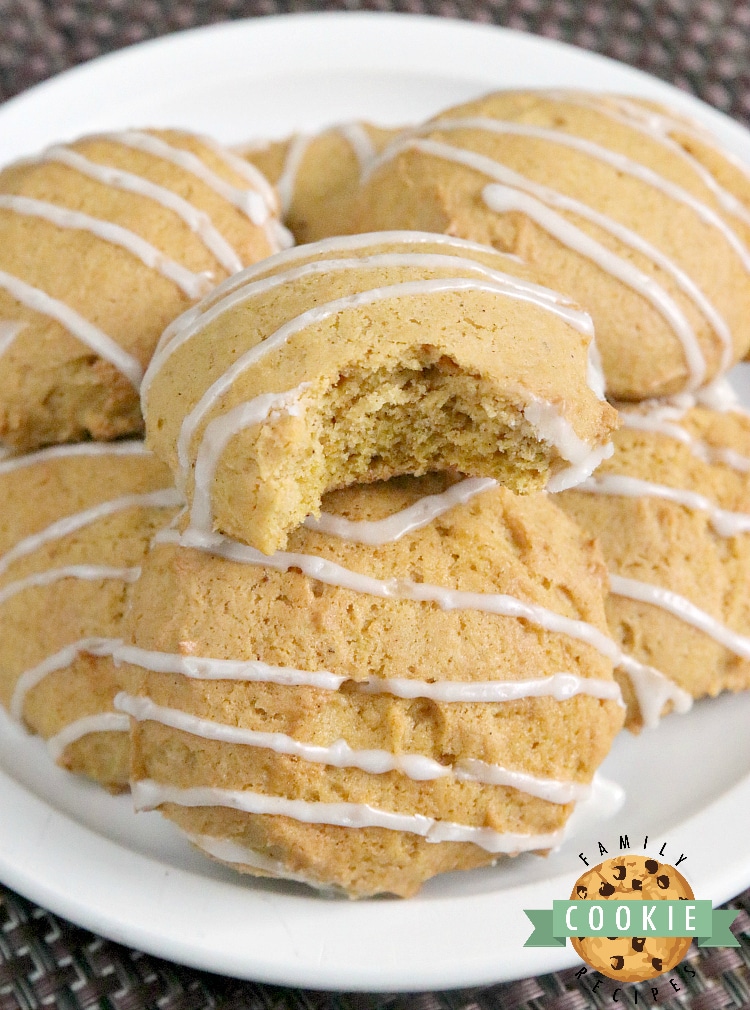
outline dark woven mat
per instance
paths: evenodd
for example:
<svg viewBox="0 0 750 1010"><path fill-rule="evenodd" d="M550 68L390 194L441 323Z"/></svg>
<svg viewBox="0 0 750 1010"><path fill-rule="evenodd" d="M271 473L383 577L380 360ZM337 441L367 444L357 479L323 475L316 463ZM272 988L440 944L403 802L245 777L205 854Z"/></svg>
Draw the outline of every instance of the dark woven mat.
<svg viewBox="0 0 750 1010"><path fill-rule="evenodd" d="M119 0L0 0L0 101L68 67L129 44L177 30L246 16L316 10L379 9L457 17L498 24L561 39L632 64L683 87L744 122L750 122L750 0L622 0L362 0ZM578 979L574 970L502 985L443 993L400 995L326 994L240 982L177 966L103 940L48 913L0 886L0 1010L271 1010L513 1010L577 1010L660 1007L670 1010L750 1010L750 890L731 903L742 910L734 928L742 943L741 948L693 949L678 970L649 984L629 985L613 999L616 984L593 973Z"/></svg>
<svg viewBox="0 0 750 1010"><path fill-rule="evenodd" d="M50 75L114 49L183 28L249 16L303 11L363 9L401 11L456 17L497 24L558 38L632 64L693 92L734 117L750 123L750 2L746 0L0 0L0 101Z"/></svg>
<svg viewBox="0 0 750 1010"><path fill-rule="evenodd" d="M311 1010L566 1010L663 1008L667 1010L747 1010L750 1004L750 889L730 904L742 910L733 927L742 947L698 950L694 945L679 968L648 983L624 986L616 993L617 983L591 972L579 978L575 969L501 985L440 993L399 994L337 994L287 989L222 978L165 962L102 939L64 921L0 887L0 1010L40 1010L46 1006L63 1010Z"/></svg>

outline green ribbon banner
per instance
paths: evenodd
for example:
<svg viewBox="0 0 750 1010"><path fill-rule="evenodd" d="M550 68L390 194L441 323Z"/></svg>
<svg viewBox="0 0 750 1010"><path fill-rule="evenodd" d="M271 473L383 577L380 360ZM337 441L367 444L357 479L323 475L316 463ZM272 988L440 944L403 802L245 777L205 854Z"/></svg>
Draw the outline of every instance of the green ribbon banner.
<svg viewBox="0 0 750 1010"><path fill-rule="evenodd" d="M565 947L567 937L615 936L640 937L695 937L700 947L736 947L740 944L730 931L730 927L740 910L713 910L710 900L584 900L554 900L552 909L523 909L535 928L523 946L530 947Z"/></svg>

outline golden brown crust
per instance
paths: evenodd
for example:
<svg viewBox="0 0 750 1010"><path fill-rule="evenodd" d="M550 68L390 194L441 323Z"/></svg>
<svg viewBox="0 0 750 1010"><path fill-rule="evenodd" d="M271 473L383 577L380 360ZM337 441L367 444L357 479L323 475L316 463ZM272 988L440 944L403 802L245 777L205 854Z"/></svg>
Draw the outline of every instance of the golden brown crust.
<svg viewBox="0 0 750 1010"><path fill-rule="evenodd" d="M371 677L462 681L515 680L545 677L564 670L610 681L611 664L590 646L514 619L392 598L384 599L315 581L292 569L285 574L162 543L150 552L127 619L126 640L144 649L218 658L249 659L305 670L325 670L348 678L338 691L264 683L200 680L123 665L118 675L125 690L163 706L246 729L283 734L322 747L343 739L353 748L425 756L448 766L469 758L570 782L587 783L607 752L623 715L616 703L581 695L562 703L542 696L505 703L445 702L371 694L357 685ZM544 496L519 497L495 488L398 541L374 549L301 528L291 536L290 550L310 553L380 579L405 578L475 592L506 592L605 628L601 597L605 576L597 550ZM246 790L316 802L350 802L524 834L555 832L573 809L510 788L448 778L415 782L399 771L374 774L312 762L237 743L218 743L147 719L134 727L133 776L187 787L200 785ZM251 815L219 808L186 809L170 804L162 809L191 834L227 839L281 862L282 868L361 896L382 891L411 895L432 874L488 863L494 856L468 843L433 844L405 832L304 824L283 816ZM352 488L328 497L325 508L352 518L380 518L446 483L435 477Z"/></svg>
<svg viewBox="0 0 750 1010"><path fill-rule="evenodd" d="M0 375L0 438L18 451L30 451L44 444L93 438L100 440L141 433L142 427L138 395L129 379L52 317L18 302L11 292L0 286L0 321L24 324L3 354ZM132 253L85 230L60 227L44 219L0 207L0 269L63 303L110 337L145 369L163 328L197 299L189 297L177 284L143 262ZM0 171L0 194L45 202L119 225L151 243L156 249L196 274L205 273L207 287L227 277L227 271L196 232L174 212L148 197L108 185L55 160L19 162ZM97 164L134 174L171 191L207 217L246 265L274 252L264 228L252 223L244 213L190 172L164 159L103 138L89 136L69 145L69 150ZM159 130L152 135L195 156L216 175L233 186L247 188L249 184L198 138L180 131Z"/></svg>
<svg viewBox="0 0 750 1010"><path fill-rule="evenodd" d="M458 118L482 117L561 131L628 157L684 189L729 223L741 242L747 243L750 232L745 222L729 216L693 166L680 153L607 112L608 96L556 93L502 91L441 113L419 137L484 155L527 180L580 201L636 233L659 250L696 283L728 325L732 335L731 363L743 357L750 343L750 331L744 306L748 297L748 271L725 237L693 210L653 186L583 152L543 139L471 128L441 130L441 123ZM650 301L584 255L568 247L523 212L491 212L482 195L490 178L478 170L408 147L381 165L364 184L354 206L347 231L358 232L390 228L423 228L471 238L518 254L545 274L550 285L574 297L592 313L611 396L631 400L676 393L687 387L690 376L686 355L671 325ZM567 208L555 207L556 213L662 286L693 328L707 367L706 380L722 370L722 343L708 319L672 276L650 258ZM726 162L718 152L712 160Z"/></svg>
<svg viewBox="0 0 750 1010"><path fill-rule="evenodd" d="M599 541L611 572L671 590L741 636L750 634L750 592L747 575L750 565L750 535L744 533L726 538L715 531L709 512L656 497L626 497L615 494L586 494L573 489L557 497L561 507ZM611 632L627 653L660 670L695 698L714 696L725 690L744 690L750 688L750 662L731 652L714 638L659 607L610 594L606 606ZM624 428L615 433L616 454L598 469L596 479L615 474L704 495L720 508L737 513L750 513L750 475L718 461L709 462L690 451L692 446L662 433ZM750 419L744 413L715 411L695 406L677 423L700 451L702 445L720 451L728 449L750 459ZM628 702L628 724L637 727L642 722L635 699L625 680L622 688Z"/></svg>
<svg viewBox="0 0 750 1010"><path fill-rule="evenodd" d="M84 578L71 575L43 585L29 585L0 602L0 702L9 709L21 675L73 643L90 638L118 638L130 584L121 578ZM169 487L169 473L150 455L121 456L97 455L49 458L0 474L0 494L4 503L0 520L0 552L4 555L26 537L45 529L53 522L123 495L141 494ZM101 518L17 558L0 574L0 591L18 581L70 566L105 566L116 569L131 569L139 565L155 532L173 516L174 508L131 507ZM23 720L28 727L47 740L81 718L112 711L116 686L112 659L83 652L42 679L24 695ZM125 788L128 780L127 735L121 732L99 732L86 735L63 748L58 760L65 768L85 774L110 788Z"/></svg>

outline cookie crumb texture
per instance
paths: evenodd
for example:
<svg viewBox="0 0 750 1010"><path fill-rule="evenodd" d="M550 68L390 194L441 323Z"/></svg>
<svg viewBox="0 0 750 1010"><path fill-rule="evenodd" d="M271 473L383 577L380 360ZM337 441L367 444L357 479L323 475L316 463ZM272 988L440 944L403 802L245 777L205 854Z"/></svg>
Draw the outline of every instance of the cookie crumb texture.
<svg viewBox="0 0 750 1010"><path fill-rule="evenodd" d="M192 524L207 531L213 528L268 553L284 547L289 532L310 514L318 515L323 493L354 484L451 468L468 475L492 477L520 494L542 489L552 475L602 450L617 415L588 385L589 338L586 319L566 298L535 285L535 275L513 259L440 237L407 235L399 239L365 235L357 248L337 239L273 258L265 271L252 269L220 300L209 295L196 318L175 329L155 358L147 378L146 439L193 498Z"/></svg>
<svg viewBox="0 0 750 1010"><path fill-rule="evenodd" d="M680 872L670 865L661 863L654 858L628 853L605 861L580 876L570 896L571 900L674 900L695 898L692 889ZM571 937L572 945L581 958L593 968L610 978L625 982L645 981L672 969L683 959L691 944L691 938L675 937L656 938L642 937Z"/></svg>

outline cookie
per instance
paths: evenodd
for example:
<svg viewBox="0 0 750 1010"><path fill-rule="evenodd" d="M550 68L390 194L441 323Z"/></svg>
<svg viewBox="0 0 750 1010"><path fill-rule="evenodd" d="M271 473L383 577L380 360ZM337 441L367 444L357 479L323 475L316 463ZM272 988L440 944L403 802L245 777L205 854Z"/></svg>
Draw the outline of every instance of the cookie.
<svg viewBox="0 0 750 1010"><path fill-rule="evenodd" d="M168 531L157 537L134 591L119 653L117 706L133 719L133 793L137 808L158 808L202 850L246 873L283 877L341 890L353 897L386 892L408 896L437 873L486 865L503 854L558 845L575 800L582 799L623 718L607 655L603 601L605 572L597 549L544 495L516 496L505 490L430 475L350 488L328 496L322 529L300 528L290 535L289 553L271 559L233 541Z"/></svg>
<svg viewBox="0 0 750 1010"><path fill-rule="evenodd" d="M283 547L290 530L320 509L321 496L329 490L399 475L453 469L468 475L491 477L520 493L574 484L609 451L608 435L617 415L603 399L592 357L589 319L568 300L536 284L535 273L514 259L457 239L409 232L333 239L285 252L242 274L175 323L164 336L143 384L148 443L189 494L193 528L226 533L267 553Z"/></svg>
<svg viewBox="0 0 750 1010"><path fill-rule="evenodd" d="M689 884L678 870L653 858L628 853L607 860L581 875L571 893L571 900L674 900L695 898ZM592 936L579 938L571 937L572 945L581 958L588 964L608 977L623 982L643 981L657 976L675 967L684 958L692 942L690 937L622 937L612 938Z"/></svg>
<svg viewBox="0 0 750 1010"><path fill-rule="evenodd" d="M398 129L381 127L365 122L352 122L332 127L315 134L297 134L281 141L248 145L242 153L253 164L277 187L284 222L300 244L339 234L345 230L349 215L349 202L359 183L362 170L398 133Z"/></svg>
<svg viewBox="0 0 750 1010"><path fill-rule="evenodd" d="M224 278L281 248L275 194L265 179L244 160L207 139L176 131L131 131L92 137L47 149L38 156L9 166L0 172L0 437L17 451L29 451L43 445L91 438L101 440L143 432L137 389L164 326Z"/></svg>
<svg viewBox="0 0 750 1010"><path fill-rule="evenodd" d="M713 409L687 403L653 404L621 411L622 428L615 434L615 453L581 488L558 495L558 504L600 542L611 573L611 592L606 605L611 632L626 652L661 672L668 683L634 679L618 673L628 705L628 724L633 728L656 722L663 705L687 707L691 698L712 697L723 691L741 691L750 687L750 417L738 408ZM670 700L666 689L670 683L680 690Z"/></svg>
<svg viewBox="0 0 750 1010"><path fill-rule="evenodd" d="M179 496L171 486L169 471L137 442L58 447L0 462L0 701L13 717L47 740L50 754L62 767L87 775L111 789L125 788L128 780L127 720L113 710L115 687L111 649L119 634L128 594L152 536L175 514Z"/></svg>
<svg viewBox="0 0 750 1010"><path fill-rule="evenodd" d="M617 399L636 400L697 389L746 355L750 343L750 325L744 307L750 294L750 215L732 212L732 194L725 191L719 170L701 163L663 132L612 96L560 91L499 92L449 110L392 142L372 164L353 206L348 232L413 227L463 236L519 254L545 276L547 284L574 297L593 316L609 394ZM714 160L731 164L714 144Z"/></svg>

